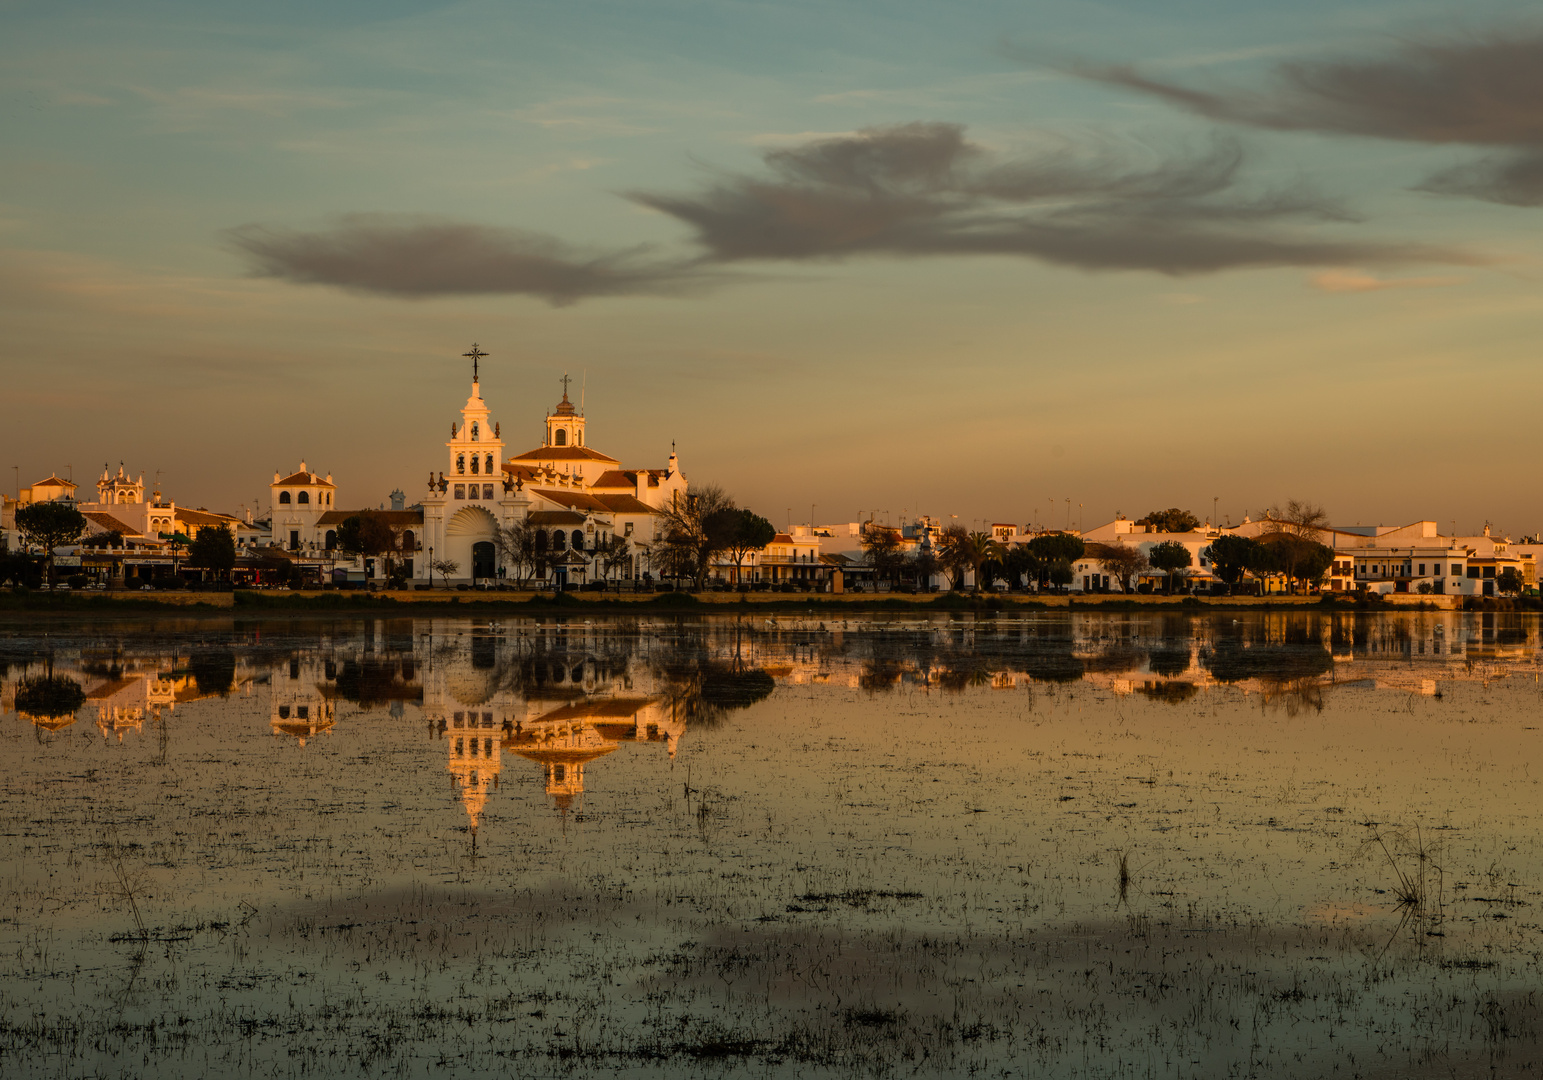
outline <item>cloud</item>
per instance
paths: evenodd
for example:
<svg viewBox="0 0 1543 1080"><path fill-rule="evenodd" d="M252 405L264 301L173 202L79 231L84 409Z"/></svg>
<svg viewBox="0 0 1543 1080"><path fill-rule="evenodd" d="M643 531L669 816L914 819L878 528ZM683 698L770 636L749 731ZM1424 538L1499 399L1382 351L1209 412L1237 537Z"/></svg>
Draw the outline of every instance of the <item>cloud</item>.
<svg viewBox="0 0 1543 1080"><path fill-rule="evenodd" d="M1417 189L1439 194L1460 195L1517 207L1543 207L1543 149L1529 151L1494 154L1475 161L1450 167L1434 174L1419 185Z"/></svg>
<svg viewBox="0 0 1543 1080"><path fill-rule="evenodd" d="M1361 270L1349 268L1335 268L1320 272L1310 279L1313 286L1323 291L1334 293L1357 293L1401 289L1420 289L1450 286L1461 282L1463 278L1450 276L1433 276L1398 278L1380 278Z"/></svg>
<svg viewBox="0 0 1543 1080"><path fill-rule="evenodd" d="M1205 90L1139 74L1130 66L1072 65L1077 75L1150 93L1209 118L1279 130L1309 130L1438 144L1451 143L1493 146L1543 146L1543 35L1536 34L1443 42L1409 43L1387 56L1331 61L1283 63L1276 68L1276 85L1266 90Z"/></svg>
<svg viewBox="0 0 1543 1080"><path fill-rule="evenodd" d="M1274 84L1265 89L1204 89L1142 74L1130 66L1070 65L1070 70L1086 78L1141 91L1211 119L1269 129L1351 135L1436 145L1454 144L1494 148L1495 154L1446 169L1418 184L1416 190L1471 197L1514 206L1543 206L1543 34L1531 32L1435 42L1413 42L1382 56L1329 61L1283 63L1276 67Z"/></svg>
<svg viewBox="0 0 1543 1080"><path fill-rule="evenodd" d="M229 231L230 242L250 258L256 273L299 283L332 285L359 292L412 298L496 294L536 296L560 307L589 297L633 295L676 295L708 286L717 276L701 268L694 259L655 259L644 249L587 255L554 238L523 231L394 215L348 215L329 228L306 233L249 225Z"/></svg>
<svg viewBox="0 0 1543 1080"><path fill-rule="evenodd" d="M1016 256L1089 270L1149 270L1176 275L1245 267L1476 262L1472 255L1425 245L1348 238L1324 230L1351 220L1345 209L1300 185L1253 192L1244 185L1242 146L1220 136L1198 151L1144 154L1140 162L1127 150L1065 146L1022 158L1006 158L968 140L960 124L916 123L873 129L763 153L766 171L758 176L727 175L695 194L633 193L633 199L690 225L710 260L725 263L749 260L838 260L862 255L909 257L980 255Z"/></svg>

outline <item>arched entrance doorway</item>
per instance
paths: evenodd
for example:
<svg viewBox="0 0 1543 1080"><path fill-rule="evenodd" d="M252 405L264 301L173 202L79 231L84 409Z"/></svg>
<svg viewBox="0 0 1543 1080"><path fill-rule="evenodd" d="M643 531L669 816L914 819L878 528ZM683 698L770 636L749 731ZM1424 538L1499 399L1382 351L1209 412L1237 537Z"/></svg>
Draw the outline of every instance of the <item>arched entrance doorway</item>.
<svg viewBox="0 0 1543 1080"><path fill-rule="evenodd" d="M496 556L493 542L497 532L497 523L488 511L480 507L465 507L456 513L447 523L445 532L444 557L458 565L456 569L448 577L464 580L492 577L496 574Z"/></svg>
<svg viewBox="0 0 1543 1080"><path fill-rule="evenodd" d="M479 541L472 544L471 550L472 578L490 578L495 576L495 547L491 541Z"/></svg>

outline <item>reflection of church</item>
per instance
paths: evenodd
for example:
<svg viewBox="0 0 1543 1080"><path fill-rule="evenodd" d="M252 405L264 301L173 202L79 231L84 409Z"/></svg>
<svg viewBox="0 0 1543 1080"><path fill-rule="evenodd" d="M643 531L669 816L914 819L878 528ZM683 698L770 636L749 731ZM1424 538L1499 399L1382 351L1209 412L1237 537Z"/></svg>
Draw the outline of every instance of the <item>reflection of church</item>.
<svg viewBox="0 0 1543 1080"><path fill-rule="evenodd" d="M673 759L686 723L666 712L660 698L622 697L579 701L553 709L527 721L506 736L503 748L542 766L545 791L559 809L568 809L584 789L584 772L586 764L612 752L624 743L660 743L666 746L669 757Z"/></svg>
<svg viewBox="0 0 1543 1080"><path fill-rule="evenodd" d="M453 562L457 568L446 575L452 581L495 580L511 572L498 552L498 531L524 521L536 527L535 545L558 580L593 580L607 573L595 557L612 536L627 540L627 556L612 573L625 577L640 575L646 567L648 551L659 534L660 511L687 490L673 449L666 468L632 470L588 445L585 416L569 399L565 386L562 400L546 418L543 445L506 459L501 428L482 397L477 363L484 354L474 347L471 394L462 408L460 422L451 424L444 469L429 472L427 495L422 500L422 533L417 546L424 556L413 563L413 575L423 583L431 578L430 562Z"/></svg>
<svg viewBox="0 0 1543 1080"><path fill-rule="evenodd" d="M467 638L458 638L450 624L437 621L434 637L455 643L449 651L439 651L420 668L424 690L422 708L433 736L446 741L447 769L475 834L488 798L497 790L505 756L511 753L541 766L544 790L559 810L569 809L584 790L586 765L630 742L662 745L672 759L686 727L684 716L677 716L646 665L636 657L610 658L594 655L581 635L562 636L532 657L528 638L473 631Z"/></svg>
<svg viewBox="0 0 1543 1080"><path fill-rule="evenodd" d="M320 734L330 732L335 722L334 692L329 684L335 677L334 662L311 657L294 656L286 664L275 667L271 675L270 724L275 735L288 735L298 740L300 746Z"/></svg>

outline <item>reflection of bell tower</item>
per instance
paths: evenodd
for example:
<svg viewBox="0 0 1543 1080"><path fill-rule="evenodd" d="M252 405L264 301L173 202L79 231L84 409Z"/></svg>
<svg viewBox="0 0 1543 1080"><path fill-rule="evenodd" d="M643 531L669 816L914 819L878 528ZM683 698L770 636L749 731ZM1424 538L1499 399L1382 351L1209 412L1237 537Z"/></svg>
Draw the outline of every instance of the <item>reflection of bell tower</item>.
<svg viewBox="0 0 1543 1080"><path fill-rule="evenodd" d="M570 377L565 375L562 380L564 387L563 399L546 419L546 438L544 446L585 446L585 419L569 400L567 388Z"/></svg>
<svg viewBox="0 0 1543 1080"><path fill-rule="evenodd" d="M287 734L297 739L302 748L311 737L331 730L335 722L335 705L325 684L329 673L321 662L310 658L292 657L287 664L276 665L271 674L270 723L275 734Z"/></svg>
<svg viewBox="0 0 1543 1080"><path fill-rule="evenodd" d="M472 834L474 839L480 822L480 815L490 794L497 786L501 763L501 732L495 731L493 712L455 711L446 736L449 772L454 786L466 807Z"/></svg>

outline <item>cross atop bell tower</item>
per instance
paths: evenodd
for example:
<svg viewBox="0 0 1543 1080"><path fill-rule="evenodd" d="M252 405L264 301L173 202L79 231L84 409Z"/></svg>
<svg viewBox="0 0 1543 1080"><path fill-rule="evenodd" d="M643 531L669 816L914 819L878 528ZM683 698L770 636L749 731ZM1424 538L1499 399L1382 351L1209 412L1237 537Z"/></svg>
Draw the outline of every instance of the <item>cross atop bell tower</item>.
<svg viewBox="0 0 1543 1080"><path fill-rule="evenodd" d="M463 354L464 357L473 359L473 383L479 382L479 363L480 359L489 355L481 350L475 341L471 350Z"/></svg>

